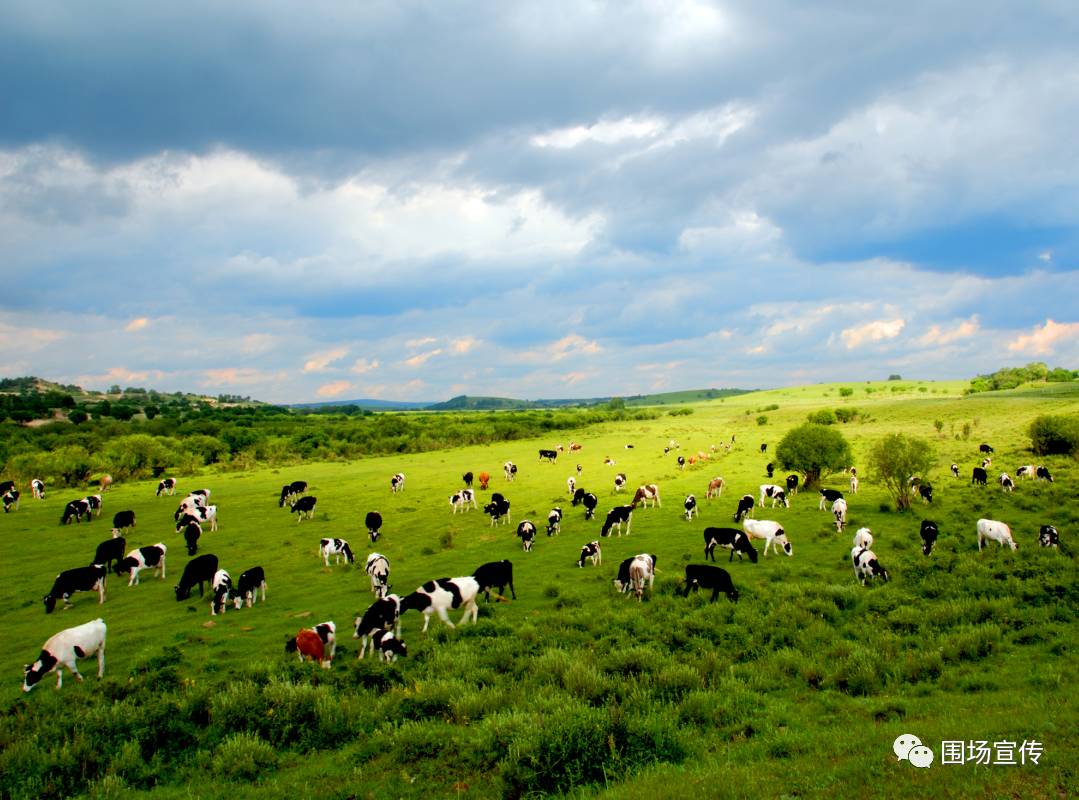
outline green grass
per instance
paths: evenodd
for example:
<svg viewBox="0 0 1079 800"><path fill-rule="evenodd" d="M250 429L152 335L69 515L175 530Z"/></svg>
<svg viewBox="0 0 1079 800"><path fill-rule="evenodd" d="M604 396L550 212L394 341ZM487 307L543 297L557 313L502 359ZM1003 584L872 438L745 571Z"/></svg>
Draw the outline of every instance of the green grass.
<svg viewBox="0 0 1079 800"><path fill-rule="evenodd" d="M1018 402L989 394L961 398L963 384L904 381L794 387L700 403L691 416L599 425L563 436L585 445L552 465L537 461L536 449L560 443L550 439L277 470L181 476L180 491L206 485L220 509L221 529L204 535L200 552L215 552L233 576L258 563L268 571L268 603L211 620L206 601L176 603L171 590L187 559L170 517L179 498L156 499L153 481L119 485L107 494L101 521L59 527L60 509L78 493L52 492L0 520L8 545L0 570L0 601L8 646L0 654L0 673L11 676L0 691L0 795L15 797L206 797L229 793L265 797L335 797L521 797L563 793L577 798L999 796L1064 797L1076 783L1076 717L1071 688L1076 680L1075 461L1050 458L1055 484L1021 482L1013 495L967 483L982 440L993 444L995 472L1032 461L1024 431L1033 416L1077 410L1073 396L1047 393ZM864 468L859 493L850 497L850 531L839 535L813 495L797 494L790 510L757 510L756 517L783 520L795 555L727 565L742 595L738 605L677 596L683 564L702 562L704 526L729 524L738 495L756 492L775 443L814 409L846 405L865 411L860 421L841 426L860 462L875 439L892 430L925 437L936 449L934 505L898 515ZM386 517L378 550L390 559L393 590L403 595L430 578L467 574L484 561L511 558L519 600L482 606L479 624L450 631L436 621L425 639L418 614L406 614L402 626L410 657L390 666L356 660L351 620L371 602L368 579L358 567L325 567L315 554L320 536L349 538L361 564L370 548L361 520L370 508ZM115 512L130 507L139 517L129 545L167 543L169 579L129 588L113 576L104 606L82 593L72 609L45 616L41 601L56 571L88 562ZM102 615L109 626L106 678L99 682L88 660L82 686L67 677L59 694L46 681L27 696L18 691L22 667L53 632ZM1040 740L1046 751L1037 767L941 766L919 771L892 756L892 741L912 732L937 750L942 739ZM601 568L574 566L581 544L597 537L603 510L628 498L612 494L613 474L660 484L664 507L635 512L630 536L605 540ZM464 471L485 471L512 503L513 525L492 528L480 512L453 515L447 501ZM286 658L282 642L300 627L329 619L339 626L338 660L329 672ZM621 559L643 551L659 555L656 588L641 604L613 592L610 581ZM865 589L855 582L849 562L850 537L863 524L893 581ZM298 523L276 503L279 486L304 478L319 501L315 520ZM513 531L522 517L541 523L555 504L567 514L560 537L540 537L532 554L522 553ZM1020 550L977 552L973 521L982 516L1008 521ZM587 524L566 498L565 480L580 462L580 484L600 496L600 518ZM727 443L736 434L738 447L682 472L662 448L674 438L685 455ZM931 559L921 556L917 532L922 517L935 518L943 533ZM1036 546L1038 525L1056 524L1066 545L1060 553ZM691 491L699 497L700 520L681 519L681 500ZM704 501L706 481L719 474L728 482L721 500ZM405 492L391 496L388 477L398 470L408 475ZM521 467L517 482L505 484L500 465L509 458ZM757 409L772 405L766 426L756 425ZM953 481L946 468L959 462L964 477ZM844 475L825 482L846 489Z"/></svg>

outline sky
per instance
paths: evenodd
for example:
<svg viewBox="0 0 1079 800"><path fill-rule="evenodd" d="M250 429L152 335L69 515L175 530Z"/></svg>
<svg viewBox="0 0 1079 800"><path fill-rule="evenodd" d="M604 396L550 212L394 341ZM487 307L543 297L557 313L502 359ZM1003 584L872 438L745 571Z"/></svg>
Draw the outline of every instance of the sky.
<svg viewBox="0 0 1079 800"><path fill-rule="evenodd" d="M279 403L371 398L434 401L465 393L534 399L620 395L708 387L756 388L889 377L951 380L1033 361L1079 369L1079 9L1070 1L885 3L671 0L517 3L240 0L180 3L0 1L0 318L0 376L33 375L99 389L114 385L246 396Z"/></svg>

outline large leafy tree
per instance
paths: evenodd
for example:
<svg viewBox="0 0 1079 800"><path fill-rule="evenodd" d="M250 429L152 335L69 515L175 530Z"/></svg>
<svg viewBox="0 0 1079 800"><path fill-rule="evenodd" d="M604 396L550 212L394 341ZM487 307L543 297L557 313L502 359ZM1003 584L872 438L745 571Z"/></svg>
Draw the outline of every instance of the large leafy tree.
<svg viewBox="0 0 1079 800"><path fill-rule="evenodd" d="M869 454L869 466L873 476L883 484L895 502L897 509L906 510L910 508L914 495L914 490L911 484L911 477L924 475L932 465L935 457L928 441L898 433L888 435L872 447Z"/></svg>
<svg viewBox="0 0 1079 800"><path fill-rule="evenodd" d="M849 467L852 461L852 456L849 444L840 432L833 427L815 423L805 423L787 433L776 448L776 461L784 469L801 472L806 487L816 486L824 474L841 471Z"/></svg>

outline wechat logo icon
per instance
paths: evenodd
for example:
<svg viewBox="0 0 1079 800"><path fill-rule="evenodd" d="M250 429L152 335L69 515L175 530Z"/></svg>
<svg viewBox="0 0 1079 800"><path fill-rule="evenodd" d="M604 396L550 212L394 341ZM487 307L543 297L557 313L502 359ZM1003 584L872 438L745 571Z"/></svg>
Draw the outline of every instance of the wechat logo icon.
<svg viewBox="0 0 1079 800"><path fill-rule="evenodd" d="M933 750L923 745L919 737L911 734L904 734L896 738L893 746L893 750L899 761L906 760L917 768L929 768L933 762L935 757Z"/></svg>

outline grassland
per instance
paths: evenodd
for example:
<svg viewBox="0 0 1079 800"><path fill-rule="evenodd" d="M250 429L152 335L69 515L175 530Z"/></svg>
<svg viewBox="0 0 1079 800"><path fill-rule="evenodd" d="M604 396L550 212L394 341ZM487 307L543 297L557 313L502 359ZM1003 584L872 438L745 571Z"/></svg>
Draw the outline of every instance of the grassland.
<svg viewBox="0 0 1079 800"><path fill-rule="evenodd" d="M993 443L997 471L1033 461L1024 430L1034 415L1079 411L1079 398L1064 390L961 397L962 384L906 382L795 387L696 404L690 416L597 425L572 435L585 449L552 465L536 461L536 449L559 443L549 439L276 470L181 476L181 490L209 486L220 509L221 528L201 543L234 575L259 562L271 586L267 604L210 620L207 602L176 603L171 588L187 559L171 523L175 501L155 498L153 482L118 484L106 497L103 518L88 525L59 527L62 504L76 495L56 492L0 520L8 547L0 568L0 610L4 623L0 788L4 797L219 797L520 797L564 794L575 798L738 797L1067 797L1077 781L1075 530L1076 463L1051 458L1055 484L1022 482L1012 496L947 475L954 460L968 477L981 441ZM858 421L842 426L860 466L871 443L897 429L934 442L934 505L898 515L864 466L859 494L850 498L850 529L868 525L892 582L863 589L849 565L850 533L838 534L814 496L798 494L789 509L755 513L785 522L795 555L728 565L742 596L738 605L678 595L684 563L701 563L703 527L729 523L737 497L767 482L760 442L775 443L816 408L845 406L859 409ZM357 662L350 622L371 600L367 578L358 567L325 567L315 554L320 536L347 537L362 560L370 550L361 520L368 509L381 510L393 589L402 595L432 577L467 574L484 561L512 558L519 600L482 607L478 625L420 636L421 618L409 613L401 625L410 656L394 665ZM113 577L105 606L78 594L72 609L45 616L40 600L56 571L88 562L114 511L129 507L140 519L130 544L169 544L169 578L130 588ZM110 627L106 674L53 691L48 680L27 696L18 691L22 667L53 632L102 615ZM605 540L601 568L574 566L581 544L598 537L599 525L569 505L564 482L579 461L584 469L578 483L599 495L601 511L624 500L611 491L614 471L662 486L663 508L636 511L629 536ZM1036 765L940 765L941 740L1040 741L1045 751ZM480 513L452 515L447 499L466 470L485 470L512 504L513 526L492 528ZM285 658L282 641L299 626L335 619L342 644L329 672ZM641 604L612 592L611 579L620 559L639 552L657 553L659 572L653 593ZM542 521L555 504L567 512L562 532L524 555L513 533L518 519ZM298 523L275 502L281 483L306 479L320 500L315 520ZM1010 523L1020 550L977 552L973 521L984 516ZM938 763L926 771L896 761L891 742L909 732L935 748ZM690 454L731 440L738 446L684 472L662 450L671 438ZM931 559L921 556L916 530L922 517L935 518L943 535ZM1065 545L1059 553L1036 544L1038 526L1056 524ZM722 474L729 485L720 500L703 501L708 478ZM692 491L702 505L699 521L681 519L681 500ZM408 475L405 492L391 496L388 477L398 470ZM510 459L521 467L517 482L504 483L500 465Z"/></svg>

